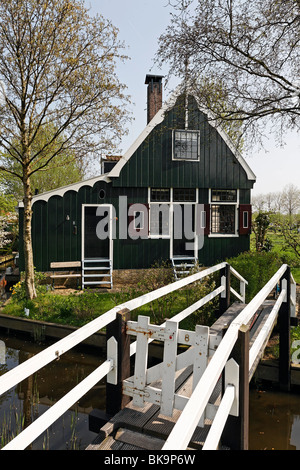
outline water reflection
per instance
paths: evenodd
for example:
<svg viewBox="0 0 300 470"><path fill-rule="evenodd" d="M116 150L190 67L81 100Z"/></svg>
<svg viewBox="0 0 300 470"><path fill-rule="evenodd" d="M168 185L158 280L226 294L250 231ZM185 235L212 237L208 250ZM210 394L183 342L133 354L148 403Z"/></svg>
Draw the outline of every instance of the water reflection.
<svg viewBox="0 0 300 470"><path fill-rule="evenodd" d="M250 430L249 446L250 450L300 450L300 398L299 394L293 393L286 393L268 390L264 391L250 390Z"/></svg>
<svg viewBox="0 0 300 470"><path fill-rule="evenodd" d="M0 397L0 449L15 435L24 427L41 415L102 363L104 359L90 353L73 350L66 353L57 361L51 363L32 376ZM299 394L257 390L250 389L250 413L249 446L250 450L300 450L300 398ZM88 430L88 415L93 408L105 410L105 380L103 379L89 392L30 446L32 450L46 449L53 450L76 449L84 449L97 436ZM48 344L39 345L28 340L0 334L0 345L4 343L5 347L2 351L5 355L0 363L0 375L15 367L47 346Z"/></svg>
<svg viewBox="0 0 300 470"><path fill-rule="evenodd" d="M63 355L59 360L51 363L0 397L0 447L2 447L23 428L29 425L33 420L37 418L94 370L103 362L103 358L82 351L72 350ZM88 415L93 408L105 409L105 382L101 381L82 398L41 436L32 444L31 449L83 449L95 438L95 434L88 431ZM0 339L5 345L5 359L0 366L0 375L22 363L49 345L39 345L20 338L0 335Z"/></svg>

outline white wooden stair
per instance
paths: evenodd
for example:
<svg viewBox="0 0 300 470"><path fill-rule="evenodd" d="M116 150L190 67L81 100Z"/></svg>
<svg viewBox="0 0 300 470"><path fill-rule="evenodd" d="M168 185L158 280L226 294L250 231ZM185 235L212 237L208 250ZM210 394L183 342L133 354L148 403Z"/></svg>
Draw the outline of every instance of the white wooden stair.
<svg viewBox="0 0 300 470"><path fill-rule="evenodd" d="M113 287L112 274L112 261L108 258L100 258L94 259L90 258L82 261L82 286L83 290L86 286L101 286L106 285L111 288Z"/></svg>
<svg viewBox="0 0 300 470"><path fill-rule="evenodd" d="M197 262L197 258L193 257L189 257L177 256L179 257L175 257L171 258L172 265L174 274L175 280L179 280L180 278L184 277L189 274L191 269L194 267Z"/></svg>

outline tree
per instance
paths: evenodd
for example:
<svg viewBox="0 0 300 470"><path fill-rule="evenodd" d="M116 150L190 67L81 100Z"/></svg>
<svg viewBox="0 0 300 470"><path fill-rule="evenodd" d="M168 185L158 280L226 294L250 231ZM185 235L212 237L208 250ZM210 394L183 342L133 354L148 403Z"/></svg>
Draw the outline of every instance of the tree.
<svg viewBox="0 0 300 470"><path fill-rule="evenodd" d="M272 243L267 237L267 235L270 223L270 215L266 212L259 212L254 219L252 223L252 228L255 238L255 243L256 251L260 252L263 251L270 251L272 247Z"/></svg>
<svg viewBox="0 0 300 470"><path fill-rule="evenodd" d="M30 180L32 194L41 193L82 180L84 175L81 158L71 151L69 151L59 153L47 166L32 174ZM3 185L6 194L14 195L16 203L22 200L23 189L21 180L12 174L5 178ZM33 146L34 152L38 152L44 148L46 142L50 141L56 130L55 126L49 123L43 130L39 130ZM22 167L16 158L12 158L10 154L6 153L2 158L4 162L6 169L13 173L22 174ZM63 136L56 139L50 149L53 154L64 138ZM43 157L42 153L38 163L38 167L42 166L45 161L46 163L49 153L48 147ZM13 147L18 147L18 143L13 142ZM35 167L35 163L33 163L33 170ZM0 208L1 206L1 198L0 200Z"/></svg>
<svg viewBox="0 0 300 470"><path fill-rule="evenodd" d="M295 185L291 184L290 184L286 186L285 186L282 193L282 206L284 210L289 216L290 217L294 214L296 214L300 207L300 191Z"/></svg>
<svg viewBox="0 0 300 470"><path fill-rule="evenodd" d="M252 196L252 206L255 212L256 211L260 212L264 211L266 202L266 198L264 194L258 194Z"/></svg>
<svg viewBox="0 0 300 470"><path fill-rule="evenodd" d="M173 0L174 12L171 16L171 22L166 31L160 38L157 59L161 64L170 63L170 76L187 77L190 82L201 77L214 77L215 81L221 83L227 98L223 107L218 100L210 100L210 90L204 87L198 88L199 98L214 114L216 120L237 121L243 122L243 131L255 137L255 142L264 133L265 123L272 123L277 136L289 129L299 129L299 119L300 111L299 104L300 90L299 75L300 5L299 0L226 0Z"/></svg>
<svg viewBox="0 0 300 470"><path fill-rule="evenodd" d="M83 158L96 152L106 151L122 136L127 118L125 104L128 100L124 93L124 86L119 83L115 73L116 61L126 59L122 52L123 45L118 40L117 31L112 24L101 16L91 17L82 0L8 0L0 3L0 81L2 93L0 104L0 143L2 155L8 154L19 163L21 172L9 169L1 159L0 169L14 175L22 181L24 210L24 232L25 284L28 298L35 298L34 271L31 232L32 208L32 197L31 180L34 174L44 169L60 155L71 152ZM41 148L35 145L39 135L51 123L55 124L55 132L47 139Z"/></svg>
<svg viewBox="0 0 300 470"><path fill-rule="evenodd" d="M278 233L282 235L284 242L283 247L286 249L291 251L296 257L296 263L300 261L300 220L299 216L293 216L277 217L274 222L275 227Z"/></svg>

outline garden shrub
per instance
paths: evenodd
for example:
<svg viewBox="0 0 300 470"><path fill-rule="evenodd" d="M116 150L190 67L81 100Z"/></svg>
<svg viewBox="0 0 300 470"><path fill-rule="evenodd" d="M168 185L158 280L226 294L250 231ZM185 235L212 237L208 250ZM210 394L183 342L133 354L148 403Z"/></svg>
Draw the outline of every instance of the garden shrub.
<svg viewBox="0 0 300 470"><path fill-rule="evenodd" d="M230 258L226 260L236 271L248 281L248 285L246 287L246 303L248 303L264 286L281 266L282 265L282 261L276 252L244 252L234 258Z"/></svg>

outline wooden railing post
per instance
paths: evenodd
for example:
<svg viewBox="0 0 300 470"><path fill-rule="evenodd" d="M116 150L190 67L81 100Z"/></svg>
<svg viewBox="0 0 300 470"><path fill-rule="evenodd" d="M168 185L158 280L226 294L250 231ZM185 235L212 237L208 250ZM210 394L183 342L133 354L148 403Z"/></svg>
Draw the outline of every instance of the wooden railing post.
<svg viewBox="0 0 300 470"><path fill-rule="evenodd" d="M229 308L230 304L230 266L227 262L226 265L223 269L220 270L220 281L221 285L224 285L225 289L220 295L219 308L219 314L220 316Z"/></svg>
<svg viewBox="0 0 300 470"><path fill-rule="evenodd" d="M122 309L116 315L116 319L107 325L106 330L106 338L107 342L113 335L117 342L117 384L115 385L106 382L106 410L93 409L89 415L89 430L96 433L99 433L101 428L119 411L124 408L131 398L122 394L122 381L130 376L130 338L126 333L126 323L130 318L130 311L127 309Z"/></svg>
<svg viewBox="0 0 300 470"><path fill-rule="evenodd" d="M123 309L116 314L116 319L107 326L106 331L106 337L107 341L110 337L114 336L118 344L117 375L117 384L113 385L109 383L106 384L106 411L107 415L114 416L119 411L124 408L131 398L122 394L122 382L130 376L130 336L126 334L126 323L130 318L130 311L127 309Z"/></svg>
<svg viewBox="0 0 300 470"><path fill-rule="evenodd" d="M290 376L291 372L290 355L290 320L291 300L290 302L291 289L290 284L291 280L290 267L288 266L285 273L282 277L280 281L280 290L286 289L286 295L281 305L278 316L279 334L279 384L281 389L286 391L290 391Z"/></svg>
<svg viewBox="0 0 300 470"><path fill-rule="evenodd" d="M248 326L242 325L239 330L238 338L230 356L239 364L239 417L231 416L228 417L221 439L222 444L227 446L232 450L248 450L249 440L249 330Z"/></svg>

